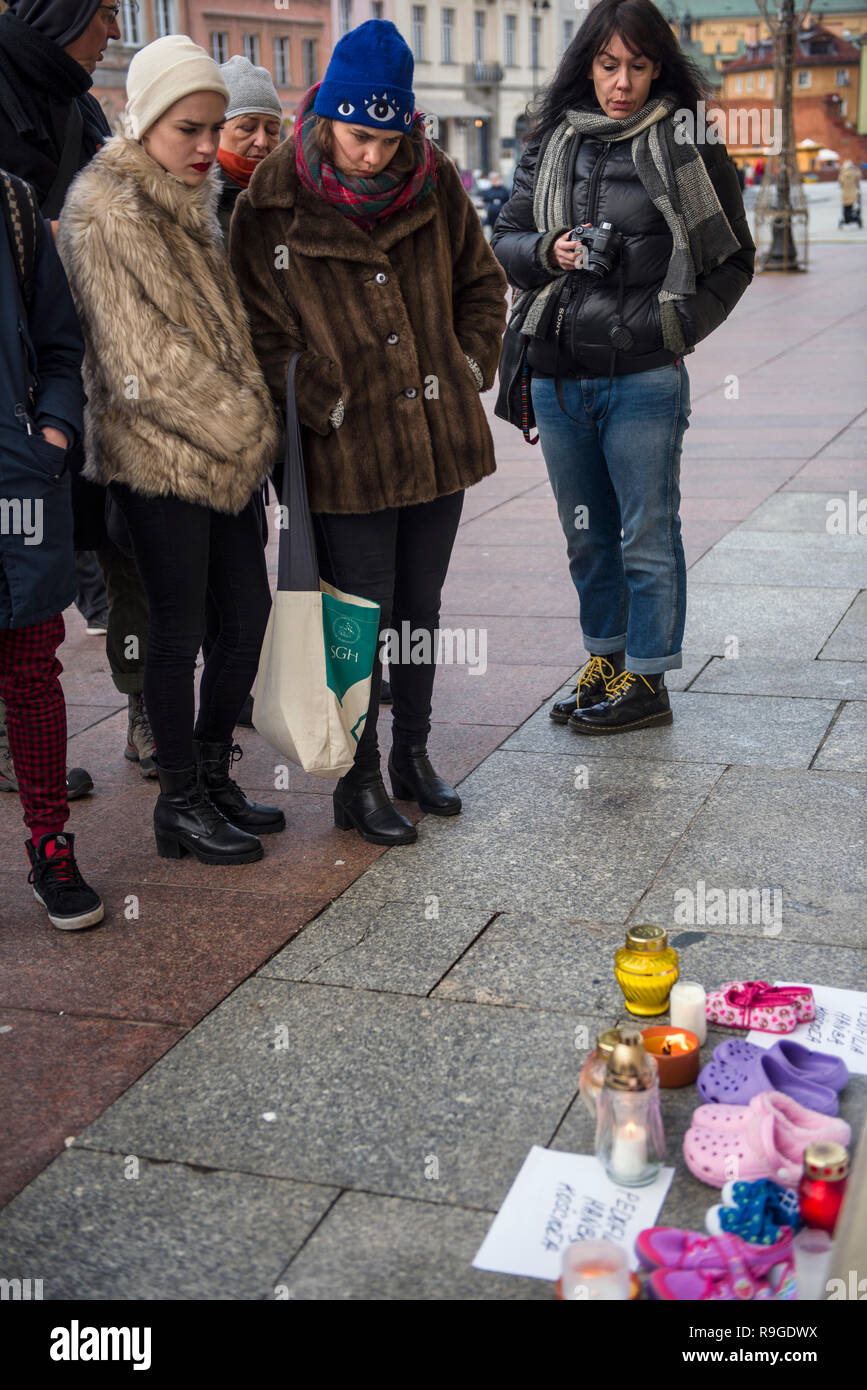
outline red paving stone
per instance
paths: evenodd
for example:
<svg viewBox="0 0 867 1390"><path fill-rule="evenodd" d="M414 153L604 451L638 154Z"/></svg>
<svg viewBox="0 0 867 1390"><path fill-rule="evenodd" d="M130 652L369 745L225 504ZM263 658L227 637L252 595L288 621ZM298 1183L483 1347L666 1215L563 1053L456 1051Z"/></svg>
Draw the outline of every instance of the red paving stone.
<svg viewBox="0 0 867 1390"><path fill-rule="evenodd" d="M0 1101L8 1118L0 1156L0 1200L8 1200L62 1149L64 1138L80 1131L158 1059L181 1035L385 852L333 827L330 798L333 783L290 768L288 790L274 788L280 759L253 730L235 733L246 755L235 771L242 785L287 807L288 830L265 840L266 857L260 864L225 870L156 858L150 821L156 792L123 757L126 699L115 691L105 663L104 639L86 636L80 615L70 609L62 657L69 710L69 762L88 767L97 782L95 795L73 805L70 823L85 871L106 897L107 927L69 936L51 929L27 886L20 807L15 796L0 797L0 1028L4 1060ZM851 282L831 247L810 252L815 275L798 281L798 296L789 296L782 276L759 280L711 345L688 357L693 412L683 451L684 541L690 565L777 488L810 491L841 487L841 460L860 456L853 433L841 433L862 407L861 373L845 333ZM487 673L443 666L438 674L430 746L439 769L454 781L461 780L567 679L583 660L574 594L541 451L491 414L493 395L485 397L498 457L498 472L468 493L444 597L443 624L487 629ZM771 364L784 349L805 386L794 400L781 393ZM832 347L814 352L815 336L839 320ZM725 398L726 377L739 372L739 399ZM384 708L379 723L381 746L388 748L390 714ZM138 899L138 920L123 915L131 895ZM271 543L268 570L276 570L276 549Z"/></svg>

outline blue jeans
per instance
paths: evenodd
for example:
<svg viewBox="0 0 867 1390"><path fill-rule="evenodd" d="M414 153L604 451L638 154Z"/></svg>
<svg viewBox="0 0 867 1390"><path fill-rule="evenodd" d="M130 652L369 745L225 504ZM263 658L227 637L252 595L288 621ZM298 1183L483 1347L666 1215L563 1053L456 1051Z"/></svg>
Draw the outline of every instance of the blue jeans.
<svg viewBox="0 0 867 1390"><path fill-rule="evenodd" d="M542 448L566 540L570 570L579 598L583 644L590 654L606 655L625 650L627 670L650 675L682 666L681 645L686 615L686 569L681 537L679 476L682 442L690 411L689 378L682 362L644 372L614 377L607 410L608 377L560 380L567 414L560 408L553 378L533 378L532 400Z"/></svg>

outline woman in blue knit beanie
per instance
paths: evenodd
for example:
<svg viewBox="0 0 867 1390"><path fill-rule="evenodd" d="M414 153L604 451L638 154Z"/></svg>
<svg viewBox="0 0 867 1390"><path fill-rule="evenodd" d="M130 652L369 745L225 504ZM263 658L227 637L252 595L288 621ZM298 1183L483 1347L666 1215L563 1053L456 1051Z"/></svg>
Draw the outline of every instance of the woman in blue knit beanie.
<svg viewBox="0 0 867 1390"><path fill-rule="evenodd" d="M389 766L393 794L435 815L452 816L462 809L458 794L434 769L427 754L442 588L459 522L465 488L494 471L493 444L478 393L492 385L505 318L505 282L453 163L425 134L422 114L414 109L412 53L391 21L370 20L338 42L323 81L304 96L297 111L294 135L265 160L237 201L229 250L250 316L254 346L276 402L283 403L288 359L297 352L296 395L304 434L307 483L323 578L343 589L379 603L390 663L394 734ZM376 731L382 665L376 661L370 704L353 767L334 792L335 823L381 845L406 844L417 839L416 828L393 805L383 785Z"/></svg>

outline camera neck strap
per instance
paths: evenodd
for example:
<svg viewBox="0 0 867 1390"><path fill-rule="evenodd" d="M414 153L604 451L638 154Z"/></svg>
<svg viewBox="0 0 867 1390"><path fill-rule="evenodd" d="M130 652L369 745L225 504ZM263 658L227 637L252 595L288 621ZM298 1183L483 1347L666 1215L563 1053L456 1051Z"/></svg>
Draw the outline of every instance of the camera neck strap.
<svg viewBox="0 0 867 1390"><path fill-rule="evenodd" d="M584 421L570 415L564 400L563 382L560 370L561 332L567 309L573 293L572 286L568 284L558 309L555 330L555 387L558 403L564 414L575 423L584 423ZM624 262L625 258L625 246L619 259L618 274L618 294L616 316L612 331L622 326L622 320L625 280ZM610 367L605 410L603 416L608 412L618 349L612 342L610 348Z"/></svg>

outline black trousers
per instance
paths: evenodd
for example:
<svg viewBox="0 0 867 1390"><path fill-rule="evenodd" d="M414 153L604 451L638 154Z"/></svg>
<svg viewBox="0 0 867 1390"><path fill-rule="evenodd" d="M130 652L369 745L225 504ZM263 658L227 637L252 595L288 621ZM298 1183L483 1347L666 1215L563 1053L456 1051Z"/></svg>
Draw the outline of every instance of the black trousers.
<svg viewBox="0 0 867 1390"><path fill-rule="evenodd" d="M441 595L462 510L464 493L460 491L427 503L361 515L313 514L321 577L344 591L378 602L381 609L380 628L401 631L404 622L412 633L423 629L433 635L439 624ZM407 660L408 653L401 648L402 661L391 660L389 674L393 699L392 712L395 743L425 743L429 734L432 693L435 675L435 660L422 664ZM379 767L377 720L383 666L378 659L374 664L369 711L354 761L358 771L371 771ZM434 659L437 645L431 636L431 649Z"/></svg>
<svg viewBox="0 0 867 1390"><path fill-rule="evenodd" d="M147 497L114 482L109 487L126 520L150 610L150 630L144 678L144 696L161 767L180 772L193 764L192 740L228 742L255 675L271 602L261 535L260 511L254 498L236 518L174 497ZM206 658L199 691L199 710L194 729L194 669L205 632L208 600L219 617L219 632Z"/></svg>

